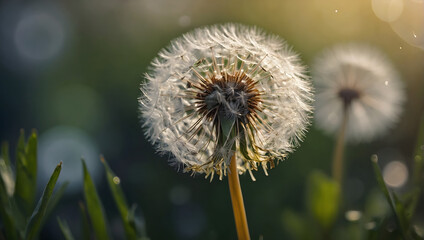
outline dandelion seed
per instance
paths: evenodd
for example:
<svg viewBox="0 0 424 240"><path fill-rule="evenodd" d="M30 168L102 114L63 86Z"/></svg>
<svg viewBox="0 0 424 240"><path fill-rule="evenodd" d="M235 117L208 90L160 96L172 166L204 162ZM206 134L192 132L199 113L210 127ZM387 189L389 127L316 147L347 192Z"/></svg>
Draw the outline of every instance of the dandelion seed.
<svg viewBox="0 0 424 240"><path fill-rule="evenodd" d="M292 151L303 135L309 120L311 109L311 88L297 54L293 53L281 38L267 35L257 28L234 24L226 24L196 29L172 41L170 46L160 51L158 57L152 61L150 71L146 76L146 82L141 85L142 95L139 100L145 134L151 142L155 144L159 152L172 154L171 164L183 167L185 171L204 174L212 179L216 174L221 178L227 173L232 156L236 159L238 173L249 172L253 179L252 170L262 168L265 172Z"/></svg>
<svg viewBox="0 0 424 240"><path fill-rule="evenodd" d="M350 45L338 46L324 52L321 56L317 58L313 67L312 74L316 84L316 108L315 115L318 127L331 134L336 133L341 127L343 120L343 112L346 108L348 112L348 118L346 128L346 139L349 141L369 141L383 134L396 123L402 110L402 104L405 98L402 84L397 73L386 59L376 50L368 46Z"/></svg>
<svg viewBox="0 0 424 240"><path fill-rule="evenodd" d="M120 185L120 178L116 176L114 177L112 178L114 179L112 179L114 183L118 185L119 183Z"/></svg>

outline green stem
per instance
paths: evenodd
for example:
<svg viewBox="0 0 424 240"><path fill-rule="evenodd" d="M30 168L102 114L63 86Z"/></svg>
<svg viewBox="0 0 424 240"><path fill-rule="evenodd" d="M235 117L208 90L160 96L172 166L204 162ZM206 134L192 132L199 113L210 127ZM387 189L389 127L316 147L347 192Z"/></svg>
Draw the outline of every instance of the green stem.
<svg viewBox="0 0 424 240"><path fill-rule="evenodd" d="M345 137L348 120L349 105L345 105L343 109L343 116L342 123L340 127L334 152L333 158L332 171L333 178L338 182L339 182L340 186L342 185L343 175L343 159L345 144Z"/></svg>
<svg viewBox="0 0 424 240"><path fill-rule="evenodd" d="M247 221L244 204L239 179L235 154L234 154L231 159L230 167L230 171L228 175L229 186L231 197L233 208L233 210L236 226L238 238L240 240L250 240L250 238Z"/></svg>

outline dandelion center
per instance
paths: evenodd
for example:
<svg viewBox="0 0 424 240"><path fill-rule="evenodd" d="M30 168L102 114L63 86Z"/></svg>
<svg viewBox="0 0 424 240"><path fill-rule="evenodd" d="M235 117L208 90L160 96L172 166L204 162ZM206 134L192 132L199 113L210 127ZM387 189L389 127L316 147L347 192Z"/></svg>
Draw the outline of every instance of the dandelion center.
<svg viewBox="0 0 424 240"><path fill-rule="evenodd" d="M210 120L215 122L219 118L229 120L238 120L246 124L253 112L260 111L259 104L261 102L260 93L255 87L256 83L243 72L237 72L233 75L223 74L220 76L213 76L206 84L202 85L203 88L201 93L198 93L196 97L199 101L198 110Z"/></svg>
<svg viewBox="0 0 424 240"><path fill-rule="evenodd" d="M338 97L342 99L344 103L345 106L347 106L351 104L353 100L359 99L361 94L357 89L347 88L341 88L338 93Z"/></svg>

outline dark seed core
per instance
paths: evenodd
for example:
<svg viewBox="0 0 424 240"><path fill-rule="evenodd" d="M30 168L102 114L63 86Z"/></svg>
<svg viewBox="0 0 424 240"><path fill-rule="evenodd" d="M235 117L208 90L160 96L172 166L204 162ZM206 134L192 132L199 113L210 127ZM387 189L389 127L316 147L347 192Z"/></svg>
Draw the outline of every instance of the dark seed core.
<svg viewBox="0 0 424 240"><path fill-rule="evenodd" d="M338 95L343 101L345 105L346 106L350 105L352 102L353 101L359 98L360 98L361 94L358 90L350 88L344 88L339 90Z"/></svg>
<svg viewBox="0 0 424 240"><path fill-rule="evenodd" d="M256 88L256 82L255 82L243 72L236 72L234 75L224 74L219 78L214 76L202 85L203 89L203 93L198 93L196 97L199 101L198 110L205 115L211 120L214 120L218 117L224 117L228 119L237 119L243 122L247 122L256 111L260 111L259 103L261 102L260 93Z"/></svg>

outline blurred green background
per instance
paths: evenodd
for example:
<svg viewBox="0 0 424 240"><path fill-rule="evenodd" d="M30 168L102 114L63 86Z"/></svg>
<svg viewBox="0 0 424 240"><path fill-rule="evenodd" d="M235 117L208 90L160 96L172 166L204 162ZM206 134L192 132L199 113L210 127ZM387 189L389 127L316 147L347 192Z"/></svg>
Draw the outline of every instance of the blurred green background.
<svg viewBox="0 0 424 240"><path fill-rule="evenodd" d="M373 0L356 1L346 0L225 1L167 0L104 0L78 1L3 1L0 5L1 54L0 59L0 139L15 143L20 129L37 128L39 135L39 185L44 185L57 163L63 161L63 169L59 181L71 180L70 187L42 233L41 239L58 239L62 238L55 216L67 220L78 237L79 226L78 201L82 200L82 170L80 158L84 156L104 202L112 233L118 239L124 235L119 216L107 187L99 157L102 153L120 178L129 203L137 203L139 213L143 216L147 233L151 239L236 239L236 234L227 182L215 179L212 183L200 176L194 177L178 172L167 164L168 156L160 157L145 139L140 124L137 99L140 95L139 86L150 62L161 48L166 47L170 40L196 27L218 23L233 22L259 26L269 32L282 36L299 54L306 65L311 64L316 54L333 44L355 42L371 44L383 51L398 69L406 87L407 100L400 122L386 136L371 143L348 146L346 154L346 180L343 189L344 199L343 210L363 210L367 204L366 196L371 194L377 186L369 159L372 154L379 154L382 167L393 161L400 161L410 170L420 117L424 109L424 0L401 0L395 1ZM306 184L309 174L316 168L329 175L334 138L325 135L312 124L301 147L285 161L281 163L266 178L261 170L255 174L257 181L253 183L248 175L241 176L241 181L252 239L280 239L292 237L283 223L287 209L301 213L306 211ZM348 221L342 212L337 221L341 225ZM395 189L401 192L408 188L408 181ZM417 217L424 223L424 214ZM422 204L417 212L423 212Z"/></svg>

